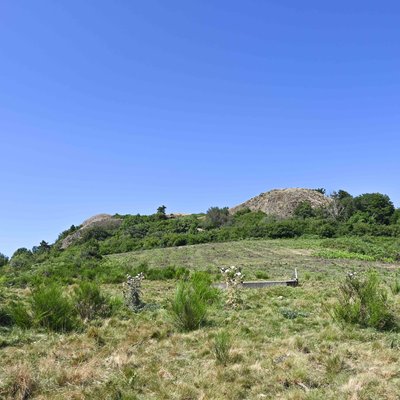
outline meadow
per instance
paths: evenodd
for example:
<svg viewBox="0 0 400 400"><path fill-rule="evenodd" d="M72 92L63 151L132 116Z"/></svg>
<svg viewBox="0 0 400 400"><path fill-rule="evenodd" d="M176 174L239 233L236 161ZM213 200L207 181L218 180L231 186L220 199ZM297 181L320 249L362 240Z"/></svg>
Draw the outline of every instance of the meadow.
<svg viewBox="0 0 400 400"><path fill-rule="evenodd" d="M96 309L90 304L70 328L64 325L57 331L45 315L31 310L33 320L27 325L7 323L7 315L0 316L0 398L11 399L295 399L397 399L400 388L399 361L400 335L397 325L384 330L338 320L333 313L340 297L340 288L350 271L362 277L372 270L377 272L381 280L380 285L396 320L400 307L399 289L397 271L400 264L392 259L393 243L381 239L370 242L366 239L300 239L249 240L137 251L106 256L99 265L100 278L97 282L100 292L92 296L100 306ZM300 286L240 290L241 303L236 309L225 305L226 292L222 292L208 305L204 320L196 329L185 331L177 328L171 309L176 286L194 271L204 271L214 282L222 279L217 268L230 265L241 266L246 280L290 278L296 267L299 274ZM153 278L143 280L142 299L149 306L138 312L133 312L124 305L122 283L116 277L143 270ZM9 285L5 274L2 279L0 300L4 310L12 303L30 304L36 291L32 285ZM82 300L86 297L78 279L61 286L63 292L60 296ZM175 273L167 275L156 271L169 269ZM81 311L85 303L75 300L75 308L79 303Z"/></svg>

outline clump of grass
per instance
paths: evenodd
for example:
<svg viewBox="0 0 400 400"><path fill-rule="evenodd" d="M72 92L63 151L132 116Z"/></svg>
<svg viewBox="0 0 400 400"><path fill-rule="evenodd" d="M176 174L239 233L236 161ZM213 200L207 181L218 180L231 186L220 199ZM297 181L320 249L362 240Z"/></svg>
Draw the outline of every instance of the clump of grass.
<svg viewBox="0 0 400 400"><path fill-rule="evenodd" d="M393 294L396 295L400 293L400 276L398 275L397 274L394 280L391 284L390 287Z"/></svg>
<svg viewBox="0 0 400 400"><path fill-rule="evenodd" d="M34 324L47 329L58 332L66 332L74 330L78 327L77 312L72 302L64 293L62 287L55 284L53 284L47 287L37 287L32 294L31 301L31 305L33 316Z"/></svg>
<svg viewBox="0 0 400 400"><path fill-rule="evenodd" d="M36 379L34 378L30 369L27 365L23 364L19 364L13 371L10 381L8 383L8 393L11 397L10 398L18 400L26 400L31 398L38 386Z"/></svg>
<svg viewBox="0 0 400 400"><path fill-rule="evenodd" d="M261 279L266 280L270 278L269 274L264 271L263 271L257 270L259 271L256 271L255 275L257 279Z"/></svg>
<svg viewBox="0 0 400 400"><path fill-rule="evenodd" d="M214 352L216 359L217 364L225 366L227 365L230 359L230 352L232 344L231 337L227 331L222 331L217 333L214 340Z"/></svg>
<svg viewBox="0 0 400 400"><path fill-rule="evenodd" d="M325 368L326 366L326 373L329 375L336 375L341 372L344 368L345 364L341 356L337 354L336 354L327 358Z"/></svg>
<svg viewBox="0 0 400 400"><path fill-rule="evenodd" d="M189 331L197 329L204 323L207 312L207 303L203 296L202 292L192 281L180 281L177 286L175 294L172 303L172 315L174 323L177 329L181 331Z"/></svg>
<svg viewBox="0 0 400 400"><path fill-rule="evenodd" d="M369 271L365 278L359 278L355 273L349 273L339 290L339 303L333 308L333 315L336 320L348 323L356 324L362 327L371 327L380 330L391 330L397 328L397 322L388 300L386 290L381 285L380 279L377 273L373 271Z"/></svg>
<svg viewBox="0 0 400 400"><path fill-rule="evenodd" d="M109 302L106 296L103 295L99 287L96 283L92 282L81 282L79 286L75 288L74 293L74 298L75 306L80 317L84 320L91 320L97 317L106 317L110 315L111 309Z"/></svg>
<svg viewBox="0 0 400 400"><path fill-rule="evenodd" d="M190 281L193 286L195 290L204 301L208 304L213 304L219 301L221 293L220 290L211 286L212 282L212 279L210 274L206 272L202 271L196 271L190 276Z"/></svg>
<svg viewBox="0 0 400 400"><path fill-rule="evenodd" d="M289 319L295 319L299 317L308 317L309 314L304 312L290 309L281 309L280 312L284 318Z"/></svg>
<svg viewBox="0 0 400 400"><path fill-rule="evenodd" d="M0 307L0 327L8 327L13 325L13 321L12 316L9 310L5 307Z"/></svg>
<svg viewBox="0 0 400 400"><path fill-rule="evenodd" d="M26 329L31 328L33 324L33 320L32 316L27 307L23 302L19 301L12 301L8 306L6 311L11 318L12 325L15 325L21 328Z"/></svg>

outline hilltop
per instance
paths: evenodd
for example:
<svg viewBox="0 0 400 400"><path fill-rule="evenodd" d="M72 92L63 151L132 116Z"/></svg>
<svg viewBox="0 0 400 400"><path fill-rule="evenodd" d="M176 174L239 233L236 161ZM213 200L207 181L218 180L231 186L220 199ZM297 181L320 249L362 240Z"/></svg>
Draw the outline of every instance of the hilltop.
<svg viewBox="0 0 400 400"><path fill-rule="evenodd" d="M302 203L309 202L312 208L315 209L327 207L332 201L332 200L316 190L300 188L288 188L286 189L276 189L263 193L244 202L230 209L233 214L240 210L248 208L252 211L261 211L267 214L276 216L280 218L288 218L294 215L295 209Z"/></svg>

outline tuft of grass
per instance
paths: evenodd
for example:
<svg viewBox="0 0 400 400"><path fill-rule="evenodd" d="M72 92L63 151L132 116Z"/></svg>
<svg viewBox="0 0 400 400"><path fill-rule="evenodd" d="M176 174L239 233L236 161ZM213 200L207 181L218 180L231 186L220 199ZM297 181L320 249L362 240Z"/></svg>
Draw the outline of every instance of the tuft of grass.
<svg viewBox="0 0 400 400"><path fill-rule="evenodd" d="M310 314L299 311L290 309L281 309L280 312L284 318L289 319L295 319L299 317L308 317L309 315Z"/></svg>
<svg viewBox="0 0 400 400"><path fill-rule="evenodd" d="M257 272L256 270L255 277L258 279L266 280L270 279L270 276L267 272L259 270Z"/></svg>
<svg viewBox="0 0 400 400"><path fill-rule="evenodd" d="M225 366L227 365L230 359L230 351L232 346L232 342L231 337L227 331L222 331L217 333L214 339L214 348L213 348L217 364Z"/></svg>
<svg viewBox="0 0 400 400"><path fill-rule="evenodd" d="M9 327L13 325L13 319L9 309L8 309L5 307L0 307L0 327Z"/></svg>
<svg viewBox="0 0 400 400"><path fill-rule="evenodd" d="M393 281L390 285L391 290L394 295L396 295L400 293L400 278L397 274L395 278Z"/></svg>
<svg viewBox="0 0 400 400"><path fill-rule="evenodd" d="M329 375L336 375L342 371L344 369L345 365L343 360L341 356L337 354L327 357L325 366L326 368L326 373Z"/></svg>
<svg viewBox="0 0 400 400"><path fill-rule="evenodd" d="M333 315L336 320L348 323L356 324L362 327L371 327L380 330L391 330L397 328L397 321L388 301L386 290L381 285L380 279L377 273L370 270L364 278L360 278L353 274L348 275L339 290L339 302L333 309Z"/></svg>
<svg viewBox="0 0 400 400"><path fill-rule="evenodd" d="M34 324L49 330L60 332L67 332L78 328L77 312L72 302L64 293L62 287L55 284L53 284L47 287L37 287L32 294L31 301L31 306L34 320Z"/></svg>
<svg viewBox="0 0 400 400"><path fill-rule="evenodd" d="M181 331L189 331L197 329L204 323L207 312L207 304L202 295L202 293L198 286L189 281L180 281L177 286L175 294L172 303L172 311L173 321L177 329Z"/></svg>
<svg viewBox="0 0 400 400"><path fill-rule="evenodd" d="M78 287L75 287L74 292L74 302L78 313L83 320L91 320L97 317L105 317L109 316L111 312L111 308L107 297L102 294L99 287L97 283L91 282L81 282Z"/></svg>
<svg viewBox="0 0 400 400"><path fill-rule="evenodd" d="M19 400L26 400L33 397L34 392L38 386L36 381L32 374L31 370L28 366L24 364L20 364L14 369L9 382L8 383L8 393L12 399Z"/></svg>
<svg viewBox="0 0 400 400"><path fill-rule="evenodd" d="M14 301L9 304L7 311L10 316L12 321L12 325L15 325L23 329L28 329L32 327L33 323L32 316L27 307L22 301Z"/></svg>
<svg viewBox="0 0 400 400"><path fill-rule="evenodd" d="M202 271L196 271L191 275L190 280L191 284L192 284L195 291L207 304L212 304L216 303L220 300L221 294L220 290L211 286L212 282L212 278L210 274L206 272Z"/></svg>

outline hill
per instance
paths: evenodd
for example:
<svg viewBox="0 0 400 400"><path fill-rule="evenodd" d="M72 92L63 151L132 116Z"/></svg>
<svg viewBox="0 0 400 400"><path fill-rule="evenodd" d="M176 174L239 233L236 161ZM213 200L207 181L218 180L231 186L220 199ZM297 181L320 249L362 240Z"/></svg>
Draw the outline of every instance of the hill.
<svg viewBox="0 0 400 400"><path fill-rule="evenodd" d="M96 299L111 299L109 314L100 313L92 320L84 319L79 326L69 332L53 332L46 326L21 327L12 326L5 313L0 314L0 365L0 398L9 399L200 399L220 400L241 399L396 399L400 385L398 374L399 352L399 332L380 331L351 324L342 325L332 318L333 307L338 304L339 286L350 269L362 275L372 267L388 283L395 282L398 265L363 259L364 253L354 253L354 259L329 259L321 256L321 250L337 249L339 245L369 249L373 246L383 247L386 241L379 238L368 244L362 240L348 239L324 239L246 240L227 243L211 243L174 248L143 250L104 257L104 268L109 278L116 270L132 274L138 266L148 264L148 273L155 269L167 269L171 264L188 269L193 274L194 270L200 270L219 281L218 267L229 265L242 266L246 279L287 278L297 266L301 286L246 290L241 291L242 306L235 310L225 306L225 292L220 293L221 298L209 306L205 323L190 332L182 332L176 328L171 315L171 305L180 281L163 275L143 281L142 294L144 302L152 306L138 313L130 312L124 304L122 284L116 282L99 285L100 295ZM38 291L4 286L0 282L1 307L20 305L18 311L38 298ZM88 279L79 276L83 271L77 269L77 281L73 286L64 286L62 297L48 299L50 305L57 300L74 299L80 281ZM399 296L396 291L387 290L394 312L399 313ZM79 310L86 304L92 312L92 303L78 302ZM217 356L225 353L224 363Z"/></svg>
<svg viewBox="0 0 400 400"><path fill-rule="evenodd" d="M304 202L309 202L314 210L315 209L328 206L332 201L332 200L316 190L300 188L289 188L285 189L276 189L263 193L244 202L230 209L231 214L240 210L248 208L252 211L261 211L267 214L276 216L280 218L288 218L292 216L297 206Z"/></svg>

